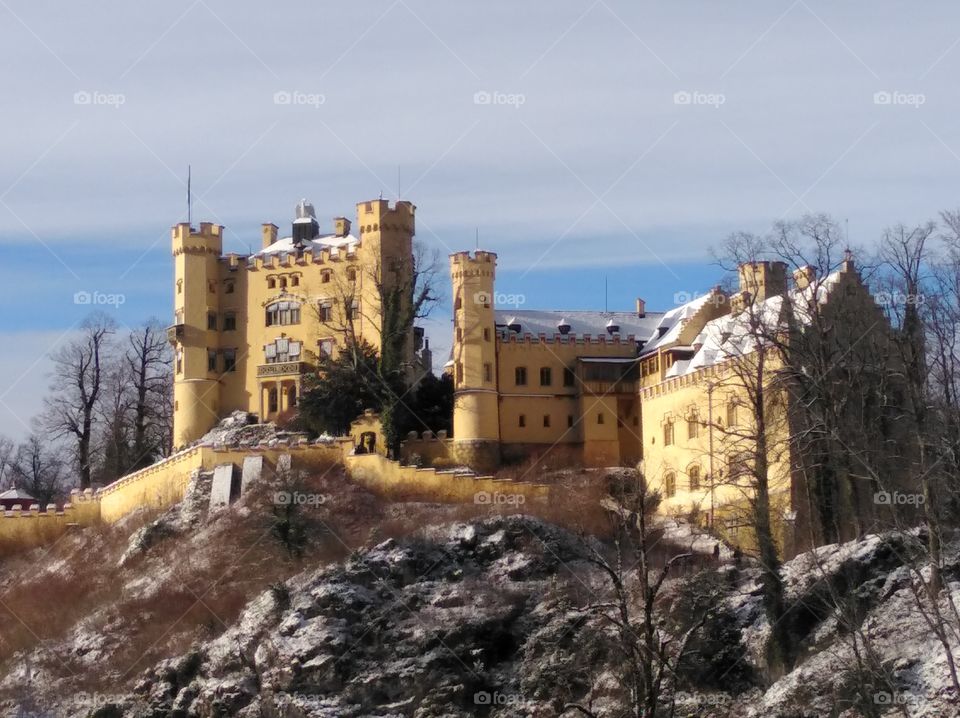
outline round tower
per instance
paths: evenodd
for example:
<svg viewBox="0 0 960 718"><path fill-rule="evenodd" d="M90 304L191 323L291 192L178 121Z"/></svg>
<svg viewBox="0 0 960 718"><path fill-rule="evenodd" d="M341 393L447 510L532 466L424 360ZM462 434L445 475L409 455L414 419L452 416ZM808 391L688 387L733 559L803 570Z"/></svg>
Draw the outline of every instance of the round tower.
<svg viewBox="0 0 960 718"><path fill-rule="evenodd" d="M497 254L478 250L472 257L468 251L451 254L450 263L454 305L454 339L452 352L454 384L454 438L458 460L481 470L493 468L499 463L499 445L500 441L496 351L496 333L494 311L494 286Z"/></svg>
<svg viewBox="0 0 960 718"><path fill-rule="evenodd" d="M175 323L169 330L169 338L174 348L174 393L173 446L181 447L195 441L215 425L219 417L219 373L225 360L219 353L219 332L221 319L219 311L219 262L222 251L222 226L201 222L199 232L194 231L187 222L172 227L172 247L175 269L174 305L175 309Z"/></svg>

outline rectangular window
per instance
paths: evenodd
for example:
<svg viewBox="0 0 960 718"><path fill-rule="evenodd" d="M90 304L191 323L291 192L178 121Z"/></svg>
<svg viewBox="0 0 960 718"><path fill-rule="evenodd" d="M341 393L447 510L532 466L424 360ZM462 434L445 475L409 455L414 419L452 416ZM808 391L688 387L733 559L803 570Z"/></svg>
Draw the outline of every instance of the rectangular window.
<svg viewBox="0 0 960 718"><path fill-rule="evenodd" d="M597 424L599 425L603 425L605 420L603 412L599 412L597 416Z"/></svg>
<svg viewBox="0 0 960 718"><path fill-rule="evenodd" d="M176 357L176 373L181 374L183 370L183 354L182 350L178 350Z"/></svg>
<svg viewBox="0 0 960 718"><path fill-rule="evenodd" d="M235 290L234 282L231 280L225 282L225 294L233 294Z"/></svg>
<svg viewBox="0 0 960 718"><path fill-rule="evenodd" d="M455 379L455 383L460 386L464 380L464 373L463 366L462 362L457 362L456 364Z"/></svg>
<svg viewBox="0 0 960 718"><path fill-rule="evenodd" d="M737 405L732 402L727 405L727 426L732 427L737 425Z"/></svg>
<svg viewBox="0 0 960 718"><path fill-rule="evenodd" d="M575 386L575 374L573 370L569 368L564 368L563 373L563 383L564 387L571 387Z"/></svg>
<svg viewBox="0 0 960 718"><path fill-rule="evenodd" d="M236 371L236 349L223 349L224 365L224 372L232 372Z"/></svg>
<svg viewBox="0 0 960 718"><path fill-rule="evenodd" d="M527 383L527 371L526 367L517 367L515 370L515 382L516 386L525 386Z"/></svg>
<svg viewBox="0 0 960 718"><path fill-rule="evenodd" d="M484 377L484 382L492 382L492 363L484 363L483 367Z"/></svg>
<svg viewBox="0 0 960 718"><path fill-rule="evenodd" d="M318 340L319 352L321 357L332 357L334 349L334 340L330 338Z"/></svg>
<svg viewBox="0 0 960 718"><path fill-rule="evenodd" d="M224 315L223 325L224 331L232 331L236 330L236 314L232 312L229 312Z"/></svg>
<svg viewBox="0 0 960 718"><path fill-rule="evenodd" d="M687 429L688 439L694 439L698 437L699 431L699 422L696 416L692 416L687 419Z"/></svg>
<svg viewBox="0 0 960 718"><path fill-rule="evenodd" d="M663 425L664 439L664 445L667 446L674 444L674 426L672 421L668 421Z"/></svg>
<svg viewBox="0 0 960 718"><path fill-rule="evenodd" d="M523 429L526 425L526 418L524 414L520 414L518 418L518 426Z"/></svg>
<svg viewBox="0 0 960 718"><path fill-rule="evenodd" d="M332 321L332 304L327 301L322 301L318 306L318 320L325 323Z"/></svg>
<svg viewBox="0 0 960 718"><path fill-rule="evenodd" d="M542 367L540 370L540 386L551 386L552 382L552 371L550 367Z"/></svg>
<svg viewBox="0 0 960 718"><path fill-rule="evenodd" d="M353 300L347 307L346 316L347 320L356 320L360 318L360 306L358 300Z"/></svg>
<svg viewBox="0 0 960 718"><path fill-rule="evenodd" d="M567 418L567 424L568 428L573 428L574 424L574 416L572 415L568 415Z"/></svg>
<svg viewBox="0 0 960 718"><path fill-rule="evenodd" d="M215 372L217 367L217 354L216 350L208 349L208 372Z"/></svg>
<svg viewBox="0 0 960 718"><path fill-rule="evenodd" d="M544 428L548 428L551 426L551 422L550 415L543 415L543 426Z"/></svg>
<svg viewBox="0 0 960 718"><path fill-rule="evenodd" d="M485 327L483 330L483 337L484 341L490 341L490 329Z"/></svg>
<svg viewBox="0 0 960 718"><path fill-rule="evenodd" d="M208 330L217 330L217 316L215 312L208 312L207 320L207 324Z"/></svg>

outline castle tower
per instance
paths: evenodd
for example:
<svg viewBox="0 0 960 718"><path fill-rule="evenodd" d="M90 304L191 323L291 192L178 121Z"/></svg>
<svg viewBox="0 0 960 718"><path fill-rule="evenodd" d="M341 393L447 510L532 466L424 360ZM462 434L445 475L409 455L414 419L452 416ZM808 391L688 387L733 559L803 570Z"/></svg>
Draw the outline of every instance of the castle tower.
<svg viewBox="0 0 960 718"><path fill-rule="evenodd" d="M450 263L454 305L453 371L455 391L454 412L454 433L457 455L464 463L479 469L494 468L499 462L499 409L497 387L496 342L493 297L497 254L478 250L472 258L469 252L451 254Z"/></svg>
<svg viewBox="0 0 960 718"><path fill-rule="evenodd" d="M218 264L222 251L222 226L201 222L199 232L195 232L186 222L172 227L172 246L175 268L174 304L176 321L167 334L174 348L174 412L173 447L181 447L198 439L217 423L219 406L218 370L222 364L219 354L219 297L220 293Z"/></svg>
<svg viewBox="0 0 960 718"><path fill-rule="evenodd" d="M360 304L359 321L354 328L379 351L384 351L382 331L390 333L390 327L383 328L384 313L389 314L392 308L382 306L379 283L388 297L393 289L399 289L395 301L407 303L396 310L403 312L409 305L413 291L413 239L415 232L415 206L409 201L397 201L392 208L387 200L380 199L357 203L357 223L355 234L361 239L358 254L361 269L358 274L355 295ZM414 356L413 332L404 341L400 362L412 368ZM350 222L338 217L336 224L338 233L350 231ZM364 326L374 317L380 318L380 327Z"/></svg>

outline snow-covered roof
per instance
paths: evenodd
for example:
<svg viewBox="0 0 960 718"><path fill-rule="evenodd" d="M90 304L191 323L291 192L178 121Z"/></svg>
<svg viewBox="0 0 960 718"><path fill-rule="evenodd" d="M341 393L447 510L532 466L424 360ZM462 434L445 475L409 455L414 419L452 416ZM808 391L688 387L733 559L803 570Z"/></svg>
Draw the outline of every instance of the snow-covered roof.
<svg viewBox="0 0 960 718"><path fill-rule="evenodd" d="M26 492L16 488L12 488L8 490L0 493L0 501L15 500L22 500L35 502L36 498Z"/></svg>
<svg viewBox="0 0 960 718"><path fill-rule="evenodd" d="M681 376L726 360L747 355L756 349L757 336L748 323L754 317L771 331L783 323L784 295L778 295L767 298L753 307L752 311L735 314L728 314L708 322L694 341L694 346L699 346L692 358L675 362L666 373L667 378ZM831 291L841 278L838 270L804 289L793 289L788 294L794 317L801 324L808 324L811 319L811 300L816 292L816 301L821 304L827 300Z"/></svg>
<svg viewBox="0 0 960 718"><path fill-rule="evenodd" d="M644 343L642 350L644 354L676 342L683 328L685 321L696 314L715 294L710 292L663 313L662 318Z"/></svg>
<svg viewBox="0 0 960 718"><path fill-rule="evenodd" d="M319 250L326 248L340 248L358 243L359 239L351 234L344 236L331 234L320 236L312 240L304 240L302 250L307 251L314 249ZM280 239L256 253L252 256L280 253L294 252L294 248L292 236Z"/></svg>
<svg viewBox="0 0 960 718"><path fill-rule="evenodd" d="M582 336L588 334L593 337L608 336L607 326L611 322L620 328L617 334L622 337L632 335L638 340L648 336L663 316L663 312L647 312L643 318L632 312L562 311L532 310L495 310L495 321L498 326L506 326L512 323L520 324L520 335L529 333L533 335L544 334L551 337L559 333L558 326L564 324L571 326L567 336Z"/></svg>

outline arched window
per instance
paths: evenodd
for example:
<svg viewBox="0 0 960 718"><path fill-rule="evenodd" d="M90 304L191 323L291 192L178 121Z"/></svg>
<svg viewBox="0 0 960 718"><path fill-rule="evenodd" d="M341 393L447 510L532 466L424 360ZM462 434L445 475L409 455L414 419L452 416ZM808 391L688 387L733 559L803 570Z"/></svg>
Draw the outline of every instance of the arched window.
<svg viewBox="0 0 960 718"><path fill-rule="evenodd" d="M276 287L276 278L271 276L267 278L267 284L268 288L273 289Z"/></svg>
<svg viewBox="0 0 960 718"><path fill-rule="evenodd" d="M288 325L300 323L300 303L291 301L281 301L272 303L266 307L265 317L267 326Z"/></svg>
<svg viewBox="0 0 960 718"><path fill-rule="evenodd" d="M688 467L687 472L690 490L693 491L700 489L700 465L694 464Z"/></svg>
<svg viewBox="0 0 960 718"><path fill-rule="evenodd" d="M285 289L287 286L287 278L285 277L281 277L279 281L279 285L281 289Z"/></svg>
<svg viewBox="0 0 960 718"><path fill-rule="evenodd" d="M296 275L296 274L291 276L290 281L291 286L295 286L293 287L299 286L299 275Z"/></svg>
<svg viewBox="0 0 960 718"><path fill-rule="evenodd" d="M671 471L664 474L664 496L667 498L673 497L676 492L676 474Z"/></svg>
<svg viewBox="0 0 960 718"><path fill-rule="evenodd" d="M331 280L331 270L323 270L321 273L321 283L329 283Z"/></svg>

